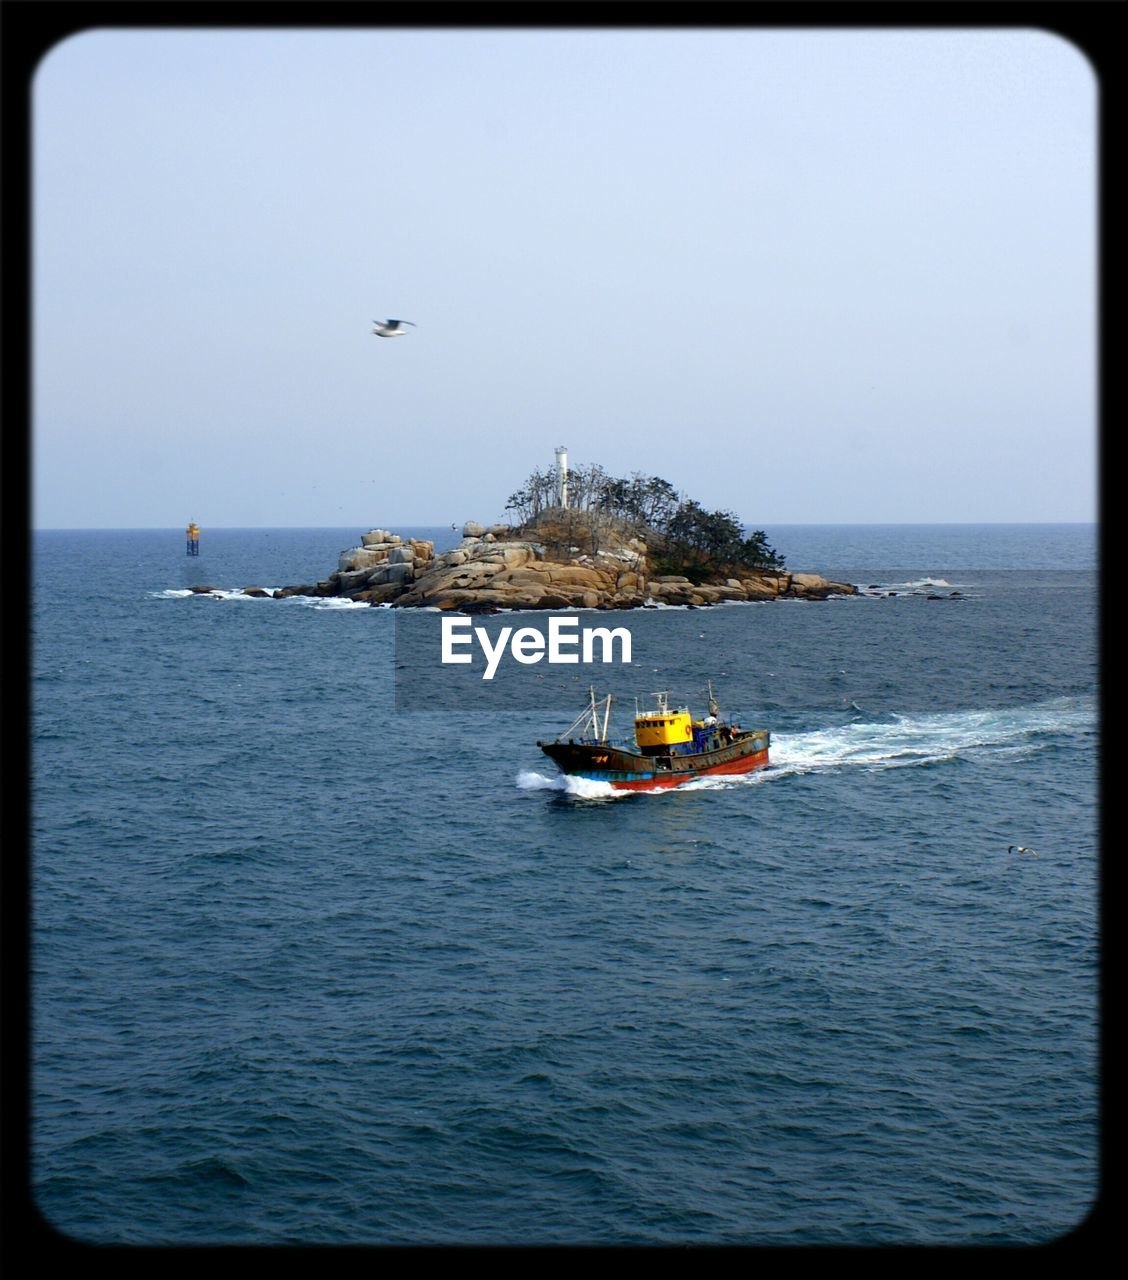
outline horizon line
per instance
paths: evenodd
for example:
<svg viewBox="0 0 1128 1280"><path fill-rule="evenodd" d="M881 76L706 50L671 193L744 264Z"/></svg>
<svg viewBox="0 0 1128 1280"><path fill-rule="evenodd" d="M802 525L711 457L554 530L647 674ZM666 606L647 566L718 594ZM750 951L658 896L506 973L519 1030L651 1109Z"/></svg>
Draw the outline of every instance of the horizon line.
<svg viewBox="0 0 1128 1280"><path fill-rule="evenodd" d="M990 526L1001 527L1094 526L1100 523L1096 518L1067 520L972 520L950 521L779 521L749 522L745 524L762 523L762 527L855 528L885 528L966 527ZM149 532L184 531L179 525L28 525L29 532L121 532L126 531ZM208 524L212 530L279 530L348 529L357 527L357 521L346 524L289 524L240 525ZM388 522L370 528L385 527L397 523L406 528L446 529L449 521L425 522Z"/></svg>

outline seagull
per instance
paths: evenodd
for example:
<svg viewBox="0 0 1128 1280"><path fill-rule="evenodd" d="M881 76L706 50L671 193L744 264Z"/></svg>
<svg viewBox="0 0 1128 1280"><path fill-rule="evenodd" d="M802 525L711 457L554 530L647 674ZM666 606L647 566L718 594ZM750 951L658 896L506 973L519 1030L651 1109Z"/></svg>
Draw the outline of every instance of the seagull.
<svg viewBox="0 0 1128 1280"><path fill-rule="evenodd" d="M372 332L375 336L388 337L400 336L406 333L404 326L409 325L416 327L413 322L396 319L389 319L385 321L373 321L375 327Z"/></svg>
<svg viewBox="0 0 1128 1280"><path fill-rule="evenodd" d="M1008 847L1008 853L1012 852L1016 852L1020 854L1029 854L1035 857L1038 856L1037 852L1031 848L1023 846L1016 846L1012 845Z"/></svg>

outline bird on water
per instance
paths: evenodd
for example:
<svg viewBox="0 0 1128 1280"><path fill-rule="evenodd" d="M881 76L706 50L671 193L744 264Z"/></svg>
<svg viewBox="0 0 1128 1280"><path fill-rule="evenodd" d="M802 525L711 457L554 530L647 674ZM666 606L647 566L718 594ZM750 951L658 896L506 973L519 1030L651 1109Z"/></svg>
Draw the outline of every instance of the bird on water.
<svg viewBox="0 0 1128 1280"><path fill-rule="evenodd" d="M403 336L406 332L405 326L417 327L413 322L396 319L389 319L382 321L377 320L373 322L375 326L372 332L377 336L386 337Z"/></svg>

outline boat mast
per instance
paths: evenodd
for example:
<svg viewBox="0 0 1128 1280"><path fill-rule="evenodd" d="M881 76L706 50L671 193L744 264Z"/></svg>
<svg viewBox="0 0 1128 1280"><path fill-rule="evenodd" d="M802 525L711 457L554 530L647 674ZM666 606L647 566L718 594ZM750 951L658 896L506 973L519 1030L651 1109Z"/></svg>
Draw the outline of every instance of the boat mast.
<svg viewBox="0 0 1128 1280"><path fill-rule="evenodd" d="M555 742L561 742L582 726L581 733L590 733L591 740L597 740L599 733L599 722L594 691L594 687L590 688L590 705L586 705L569 727L556 737Z"/></svg>

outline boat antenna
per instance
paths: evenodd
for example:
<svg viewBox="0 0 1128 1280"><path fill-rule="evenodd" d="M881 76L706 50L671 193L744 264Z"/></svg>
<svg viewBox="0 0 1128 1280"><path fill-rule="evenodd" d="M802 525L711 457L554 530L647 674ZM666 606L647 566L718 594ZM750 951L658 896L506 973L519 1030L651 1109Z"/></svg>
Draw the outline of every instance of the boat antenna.
<svg viewBox="0 0 1128 1280"><path fill-rule="evenodd" d="M715 717L719 716L719 707L713 693L713 689L711 679L708 683L708 706L709 714Z"/></svg>

